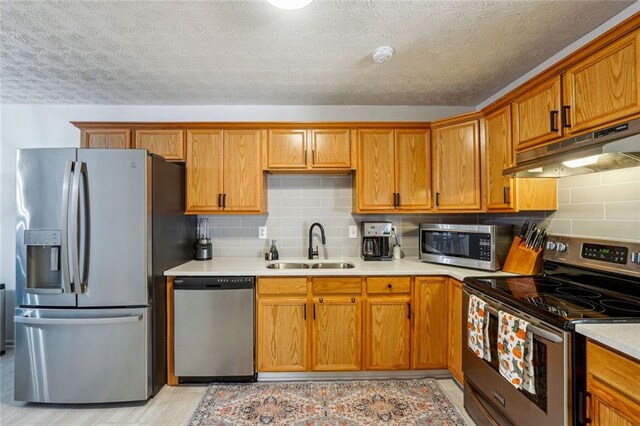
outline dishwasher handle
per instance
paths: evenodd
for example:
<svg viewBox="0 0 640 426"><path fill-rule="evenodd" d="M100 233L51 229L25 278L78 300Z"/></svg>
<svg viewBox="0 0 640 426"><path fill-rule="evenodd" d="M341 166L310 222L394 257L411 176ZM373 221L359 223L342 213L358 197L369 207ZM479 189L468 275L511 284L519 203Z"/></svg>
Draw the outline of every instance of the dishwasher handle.
<svg viewBox="0 0 640 426"><path fill-rule="evenodd" d="M174 280L174 290L230 290L253 289L255 288L255 277L249 276L194 276L192 277L176 277Z"/></svg>

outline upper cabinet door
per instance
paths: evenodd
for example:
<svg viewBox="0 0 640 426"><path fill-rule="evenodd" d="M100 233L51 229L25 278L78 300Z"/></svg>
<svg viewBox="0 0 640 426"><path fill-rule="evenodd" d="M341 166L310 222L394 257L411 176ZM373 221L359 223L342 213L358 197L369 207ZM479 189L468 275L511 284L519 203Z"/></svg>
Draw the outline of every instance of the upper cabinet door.
<svg viewBox="0 0 640 426"><path fill-rule="evenodd" d="M356 177L357 183L358 210L375 210L394 209L395 168L394 163L394 129L364 129L358 131L358 154L359 158Z"/></svg>
<svg viewBox="0 0 640 426"><path fill-rule="evenodd" d="M585 131L594 127L621 119L632 114L640 112L640 94L638 78L638 72L640 68L640 30L622 38L568 69L563 76L565 110L563 119L566 132L571 134Z"/></svg>
<svg viewBox="0 0 640 426"><path fill-rule="evenodd" d="M429 130L396 130L395 165L397 180L397 191L399 195L398 208L409 210L423 210L431 208L431 168L430 147Z"/></svg>
<svg viewBox="0 0 640 426"><path fill-rule="evenodd" d="M223 130L192 130L187 132L186 179L186 213L194 213L212 211L220 211L222 207L221 199L223 191Z"/></svg>
<svg viewBox="0 0 640 426"><path fill-rule="evenodd" d="M279 129L270 129L268 132L268 138L267 142L268 148L268 169L306 169L308 164L307 155L307 130Z"/></svg>
<svg viewBox="0 0 640 426"><path fill-rule="evenodd" d="M480 153L479 120L470 121L433 129L434 170L436 206L437 210L472 210L481 209L480 167Z"/></svg>
<svg viewBox="0 0 640 426"><path fill-rule="evenodd" d="M131 131L128 129L88 129L81 131L81 148L125 149L131 148Z"/></svg>
<svg viewBox="0 0 640 426"><path fill-rule="evenodd" d="M513 130L515 151L521 151L552 142L562 136L562 129L560 121L561 91L561 76L556 76L539 85L522 95L513 102Z"/></svg>
<svg viewBox="0 0 640 426"><path fill-rule="evenodd" d="M488 209L514 209L514 195L512 189L513 178L503 177L503 170L513 165L511 129L511 105L507 106L485 117L486 167L486 182L487 204Z"/></svg>
<svg viewBox="0 0 640 426"><path fill-rule="evenodd" d="M334 168L349 169L351 166L351 152L350 129L322 129L320 130L311 130L312 154L312 167L317 168Z"/></svg>
<svg viewBox="0 0 640 426"><path fill-rule="evenodd" d="M261 211L263 193L262 189L263 177L260 160L261 146L260 130L225 130L224 135L224 190L223 203L225 211L250 211L257 212Z"/></svg>
<svg viewBox="0 0 640 426"><path fill-rule="evenodd" d="M156 154L163 157L168 161L172 161L181 162L185 160L184 130L135 130L135 148L142 149L146 149L152 153Z"/></svg>

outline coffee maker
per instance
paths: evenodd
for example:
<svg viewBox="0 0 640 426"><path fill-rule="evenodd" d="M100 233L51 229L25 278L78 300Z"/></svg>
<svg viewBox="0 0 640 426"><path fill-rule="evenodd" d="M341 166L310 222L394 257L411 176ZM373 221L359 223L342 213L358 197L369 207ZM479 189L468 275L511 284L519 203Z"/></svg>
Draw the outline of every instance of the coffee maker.
<svg viewBox="0 0 640 426"><path fill-rule="evenodd" d="M391 246L392 224L391 222L363 222L362 227L362 233L363 237L362 246L362 258L366 261L383 261L392 260Z"/></svg>

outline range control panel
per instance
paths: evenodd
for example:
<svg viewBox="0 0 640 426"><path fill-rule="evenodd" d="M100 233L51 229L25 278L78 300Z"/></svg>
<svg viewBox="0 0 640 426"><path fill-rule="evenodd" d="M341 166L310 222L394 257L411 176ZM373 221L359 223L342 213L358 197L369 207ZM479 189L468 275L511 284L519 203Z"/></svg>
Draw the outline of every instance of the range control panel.
<svg viewBox="0 0 640 426"><path fill-rule="evenodd" d="M590 259L619 264L626 264L627 262L629 251L627 247L607 245L587 243L583 243L581 256L586 259Z"/></svg>
<svg viewBox="0 0 640 426"><path fill-rule="evenodd" d="M633 242L554 235L549 235L544 254L545 261L568 263L578 266L636 276L640 276L640 243Z"/></svg>

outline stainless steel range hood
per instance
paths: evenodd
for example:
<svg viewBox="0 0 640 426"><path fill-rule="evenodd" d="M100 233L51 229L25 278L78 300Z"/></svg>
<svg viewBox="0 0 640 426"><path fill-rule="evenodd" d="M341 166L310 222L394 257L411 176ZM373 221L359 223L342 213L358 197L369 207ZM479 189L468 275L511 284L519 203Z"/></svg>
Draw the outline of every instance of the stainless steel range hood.
<svg viewBox="0 0 640 426"><path fill-rule="evenodd" d="M640 166L640 118L628 122L541 147L516 154L516 166L504 170L502 175L521 177L538 177L543 178L568 176L593 172Z"/></svg>

